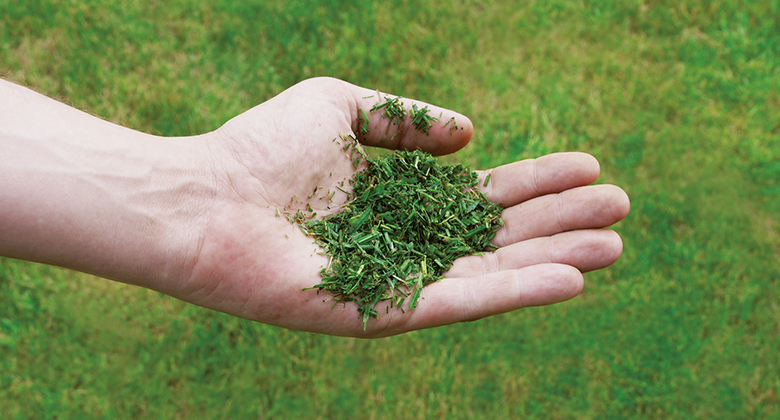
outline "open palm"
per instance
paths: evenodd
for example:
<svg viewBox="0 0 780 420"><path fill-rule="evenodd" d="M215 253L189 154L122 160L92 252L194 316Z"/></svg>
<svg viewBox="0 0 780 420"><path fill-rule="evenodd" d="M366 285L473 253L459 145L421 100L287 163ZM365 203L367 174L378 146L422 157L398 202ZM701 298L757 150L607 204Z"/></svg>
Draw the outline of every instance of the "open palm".
<svg viewBox="0 0 780 420"><path fill-rule="evenodd" d="M598 177L599 165L590 155L578 153L557 154L487 170L492 176L483 191L489 200L504 204L504 224L493 242L501 248L492 253L458 259L443 280L425 287L420 305L412 311L385 310L380 304L380 319L370 321L365 332L354 303L334 306L327 293L301 289L320 283L319 270L328 261L319 248L283 215L310 207L321 216L335 211L346 201L347 181L356 169L339 135L358 135L362 145L425 150L436 155L451 153L468 144L473 130L469 119L448 110L405 99L407 110L414 104L431 108L430 115L440 118L427 134L413 128L408 118L398 127L380 112L368 112L375 103L383 101L385 95L332 79L321 78L303 82L232 120L218 130L203 137L210 167L203 169L215 189L204 209L204 222L197 227L197 240L185 280L172 294L187 301L249 319L293 329L352 336L384 336L422 328L475 319L524 307L558 302L576 296L584 286L581 272L606 267L618 258L623 247L618 235L604 228L624 218L628 211L628 198L622 190L610 185L588 186ZM362 134L361 108L368 117L366 134ZM458 128L443 125L452 118Z"/></svg>

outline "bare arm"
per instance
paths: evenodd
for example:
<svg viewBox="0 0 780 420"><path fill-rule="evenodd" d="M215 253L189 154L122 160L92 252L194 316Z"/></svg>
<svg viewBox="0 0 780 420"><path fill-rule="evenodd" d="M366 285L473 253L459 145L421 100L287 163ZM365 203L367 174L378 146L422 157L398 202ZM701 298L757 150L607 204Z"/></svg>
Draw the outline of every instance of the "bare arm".
<svg viewBox="0 0 780 420"><path fill-rule="evenodd" d="M207 199L210 186L204 184L202 163L197 157L203 142L197 139L167 138L156 137L116 125L70 107L25 88L0 79L0 143L2 150L0 167L0 255L66 267L142 286L167 289L158 279L180 277L186 251L196 234L182 228L197 222L198 210L192 204L192 195Z"/></svg>
<svg viewBox="0 0 780 420"><path fill-rule="evenodd" d="M340 135L359 132L361 110L367 111L379 100L373 91L330 78L307 80L231 120L214 132L187 138L161 138L117 126L10 83L0 82L0 255L61 266L161 291L191 303L281 327L332 334L374 337L480 318L529 306L550 304L575 297L583 288L582 272L607 267L619 257L623 246L618 234L604 228L624 218L629 209L628 197L618 186L590 185L600 174L595 158L582 153L556 154L490 169L492 177L484 192L489 199L507 206L502 215L505 223L495 238L497 252L458 259L444 279L423 289L423 302L412 311L389 311L389 315L370 321L365 332L353 304L333 309L327 297L303 289L319 283L319 267L328 262L312 241L282 217L276 217L276 208L289 204L291 197L305 197L318 187L335 190L338 183L354 175L356 169L333 139ZM453 131L438 123L427 134L411 129L409 119L399 126L390 125L379 113L369 113L368 133L359 137L363 145L393 148L418 148L436 154L452 153L469 143L473 129L469 119L452 111L411 100L407 105L428 106L443 122L452 118L461 129ZM327 213L320 202L312 201L319 214ZM347 199L344 195L336 195L334 208Z"/></svg>

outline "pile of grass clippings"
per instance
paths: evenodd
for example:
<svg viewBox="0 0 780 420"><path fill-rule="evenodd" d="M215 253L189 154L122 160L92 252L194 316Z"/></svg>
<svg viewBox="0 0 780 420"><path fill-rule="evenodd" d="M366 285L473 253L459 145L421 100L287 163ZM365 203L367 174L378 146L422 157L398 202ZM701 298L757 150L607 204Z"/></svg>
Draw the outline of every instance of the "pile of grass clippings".
<svg viewBox="0 0 780 420"><path fill-rule="evenodd" d="M296 219L303 231L313 238L329 257L329 264L321 270L322 282L310 288L331 292L336 303L356 302L365 328L369 319L378 317L376 306L382 301L390 301L390 308L401 309L405 302L411 311L417 305L422 287L439 279L458 257L495 249L491 244L497 230L502 225L500 205L489 202L477 189L478 178L476 173L460 165L439 165L431 155L420 151L400 151L393 154L376 158L364 157L368 165L350 180L353 187L351 198L338 213L322 219Z"/></svg>

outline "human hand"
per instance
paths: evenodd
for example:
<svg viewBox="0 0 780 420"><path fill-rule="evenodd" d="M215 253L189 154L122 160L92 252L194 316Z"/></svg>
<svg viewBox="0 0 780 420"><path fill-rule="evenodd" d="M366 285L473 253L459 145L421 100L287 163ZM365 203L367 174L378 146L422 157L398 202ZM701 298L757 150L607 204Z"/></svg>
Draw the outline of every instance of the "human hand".
<svg viewBox="0 0 780 420"><path fill-rule="evenodd" d="M423 288L421 303L413 310L385 312L383 304L378 307L379 319L370 320L365 332L354 303L333 306L326 293L303 289L320 283L319 270L328 262L311 240L284 217L279 217L276 209L298 209L310 205L319 216L335 212L347 197L335 187L346 189L356 167L334 140L341 134L356 134L363 145L400 149L419 149L438 155L454 152L467 144L473 132L472 124L466 117L428 104L431 116L441 117L426 134L413 128L408 117L400 128L369 109L383 99L375 92L329 78L309 79L231 120L215 132L200 137L207 151L204 175L211 187L209 199L194 202L203 221L192 225L192 242L179 279L159 289L186 301L234 315L287 328L338 335L375 337L476 319L529 306L546 305L575 297L583 288L582 273L610 265L621 255L622 243L617 233L604 229L626 216L630 201L620 188L608 185L589 185L597 179L600 169L594 157L579 153L555 154L479 172L481 178L492 175L486 187L478 183L489 200L504 204L504 224L493 241L500 249L480 256L469 256L458 259L442 280ZM368 133L361 135L360 109L368 116ZM337 192L332 201L320 199L325 191ZM404 99L407 110L415 103L420 109L427 104ZM452 117L459 129L443 126Z"/></svg>
<svg viewBox="0 0 780 420"><path fill-rule="evenodd" d="M371 320L365 332L354 304L332 306L327 294L303 289L320 283L319 270L327 261L313 242L284 217L277 217L277 208L294 210L309 205L321 216L337 210L347 197L337 189L356 172L352 161L333 139L356 132L363 145L424 150L439 155L456 151L468 142L473 130L468 118L431 105L429 115L441 118L426 134L411 127L408 116L399 128L370 108L385 96L338 80L321 78L304 81L263 104L236 117L214 132L187 138L158 137L118 126L0 79L0 203L0 255L64 267L152 289L223 312L282 327L339 335L375 337L489 316L523 307L560 302L578 294L584 285L581 273L607 266L618 258L623 246L617 234L604 228L624 218L630 205L624 192L613 185L588 185L597 179L599 167L594 157L579 153L556 154L503 166L479 174L492 177L483 190L488 199L505 205L504 224L494 239L497 252L457 259L444 279L425 287L415 310L386 312L380 303L378 320ZM319 199L329 190L336 193L331 202ZM405 106L423 108L425 104L405 100ZM359 121L362 109L369 121Z"/></svg>

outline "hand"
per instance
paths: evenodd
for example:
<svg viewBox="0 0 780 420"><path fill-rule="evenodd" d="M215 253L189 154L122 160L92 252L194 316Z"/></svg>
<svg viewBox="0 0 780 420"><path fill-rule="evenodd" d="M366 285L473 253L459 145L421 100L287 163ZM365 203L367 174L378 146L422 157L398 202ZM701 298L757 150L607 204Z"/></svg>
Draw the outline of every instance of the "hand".
<svg viewBox="0 0 780 420"><path fill-rule="evenodd" d="M492 174L484 193L489 200L504 204L503 225L493 243L501 248L482 256L468 256L457 260L444 279L425 287L419 305L413 311L385 310L380 303L378 319L371 319L365 332L354 303L334 306L327 293L301 289L320 283L319 271L328 261L309 238L276 211L311 206L320 216L335 211L347 198L335 188L355 173L354 165L334 139L349 134L361 133L360 109L368 116L368 134L357 136L363 145L424 150L436 155L454 152L467 144L474 128L466 117L428 104L430 115L441 119L426 134L412 127L408 117L400 127L370 109L385 96L338 80L322 78L304 81L263 104L248 111L199 139L207 151L204 177L211 186L210 198L192 203L203 216L193 227L192 243L179 280L158 289L184 300L245 318L288 328L338 335L375 337L484 317L528 306L545 305L573 298L583 289L582 273L610 265L621 255L622 243L617 233L604 229L627 216L630 201L620 188L608 185L589 186L600 174L595 158L582 153L564 153L518 162L479 173L481 177ZM332 204L320 199L327 190L336 191ZM428 105L404 99L405 108ZM451 117L459 128L443 127Z"/></svg>

